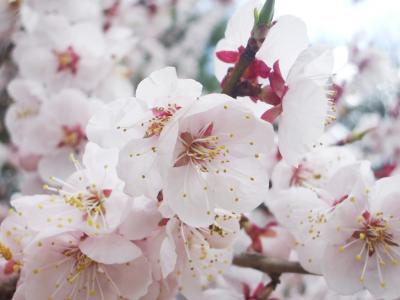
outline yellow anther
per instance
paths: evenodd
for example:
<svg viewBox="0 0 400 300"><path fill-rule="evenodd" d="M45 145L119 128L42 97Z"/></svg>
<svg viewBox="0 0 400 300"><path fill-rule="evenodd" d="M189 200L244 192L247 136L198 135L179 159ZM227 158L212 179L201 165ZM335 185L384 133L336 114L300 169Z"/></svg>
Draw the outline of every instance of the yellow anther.
<svg viewBox="0 0 400 300"><path fill-rule="evenodd" d="M0 255L3 256L4 259L8 261L9 260L11 260L13 256L11 250L6 246L2 243L0 243Z"/></svg>

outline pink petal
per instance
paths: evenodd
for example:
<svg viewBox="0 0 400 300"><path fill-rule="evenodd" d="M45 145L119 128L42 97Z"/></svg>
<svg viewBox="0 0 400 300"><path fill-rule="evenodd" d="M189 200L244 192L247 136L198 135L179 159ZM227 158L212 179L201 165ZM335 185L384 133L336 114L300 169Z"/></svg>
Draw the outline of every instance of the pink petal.
<svg viewBox="0 0 400 300"><path fill-rule="evenodd" d="M166 237L163 241L161 245L160 252L160 265L163 277L164 278L165 278L175 269L177 258L176 247L172 240L168 237Z"/></svg>
<svg viewBox="0 0 400 300"><path fill-rule="evenodd" d="M260 100L268 104L275 105L273 106L280 104L281 102L281 98L277 96L277 95L271 86L265 86L262 90L260 98Z"/></svg>
<svg viewBox="0 0 400 300"><path fill-rule="evenodd" d="M312 150L314 145L318 143L325 129L325 120L328 107L328 103L324 87L318 86L312 79L301 79L291 85L282 102L282 113L280 119L278 133L279 150L286 161L293 166L297 166L304 154Z"/></svg>
<svg viewBox="0 0 400 300"><path fill-rule="evenodd" d="M329 287L343 294L352 294L360 290L363 286L359 279L362 272L363 263L356 260L355 258L360 252L361 248L361 244L354 244L343 251L339 251L340 245L327 247L323 255L322 270L323 275L326 280Z"/></svg>
<svg viewBox="0 0 400 300"><path fill-rule="evenodd" d="M126 239L116 234L104 236L98 237L89 237L79 244L79 247L82 252L83 253L95 261L106 264L120 264L128 262L133 260L138 257L142 254L141 250L133 243Z"/></svg>
<svg viewBox="0 0 400 300"><path fill-rule="evenodd" d="M255 64L258 76L259 76L263 78L267 78L269 76L270 72L271 69L261 60L255 60Z"/></svg>
<svg viewBox="0 0 400 300"><path fill-rule="evenodd" d="M273 123L276 118L282 113L282 105L280 104L268 110L262 114L261 119L262 119L268 122Z"/></svg>
<svg viewBox="0 0 400 300"><path fill-rule="evenodd" d="M104 268L108 276L104 276L100 282L100 283L104 288L104 290L110 290L115 291L117 287L121 297L105 298L103 299L115 299L119 298L134 299L139 299L146 294L152 281L151 274L151 268L147 260L144 256L141 256L136 259L127 263L115 265L103 265L102 268ZM112 279L113 283L108 280L108 277ZM107 285L109 289L106 289Z"/></svg>
<svg viewBox="0 0 400 300"><path fill-rule="evenodd" d="M282 76L279 65L279 61L276 61L273 66L273 69L275 71L271 73L269 77L270 83L273 90L277 95L278 97L282 98L286 92L287 90L287 86L285 85L285 81Z"/></svg>
<svg viewBox="0 0 400 300"><path fill-rule="evenodd" d="M239 53L236 51L218 51L220 52L216 52L216 54L217 58L226 63L235 63L238 61L239 57Z"/></svg>
<svg viewBox="0 0 400 300"><path fill-rule="evenodd" d="M142 197L135 198L131 206L130 210L122 224L120 225L119 230L120 234L121 234L128 239L133 240L139 240L148 237L153 231L157 229L162 217L158 210L157 205L157 201L141 196Z"/></svg>

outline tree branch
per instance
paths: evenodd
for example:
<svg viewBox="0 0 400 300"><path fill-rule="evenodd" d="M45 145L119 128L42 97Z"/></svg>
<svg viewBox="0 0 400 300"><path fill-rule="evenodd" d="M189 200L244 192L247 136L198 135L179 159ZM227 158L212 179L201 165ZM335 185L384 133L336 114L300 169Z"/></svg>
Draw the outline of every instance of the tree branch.
<svg viewBox="0 0 400 300"><path fill-rule="evenodd" d="M8 282L6 282L1 285L0 286L0 300L7 300L12 299L16 289L17 280L15 279L13 279Z"/></svg>
<svg viewBox="0 0 400 300"><path fill-rule="evenodd" d="M349 144L351 144L355 142L360 141L364 138L365 135L376 129L377 128L372 128L359 132L354 132L350 133L347 137L336 142L333 146L343 146Z"/></svg>
<svg viewBox="0 0 400 300"><path fill-rule="evenodd" d="M231 96L235 96L235 90L241 78L244 73L254 60L256 54L264 41L272 21L273 15L274 10L275 0L267 0L264 5L259 14L255 11L255 22L251 34L244 51L240 56L239 60L233 68L234 69L229 70L227 76L225 83L223 84L223 88L222 93L224 93Z"/></svg>
<svg viewBox="0 0 400 300"><path fill-rule="evenodd" d="M271 274L270 277L271 277L271 281L266 285L264 290L262 294L260 295L259 299L262 300L266 300L270 299L271 294L275 291L276 287L280 284L280 274Z"/></svg>
<svg viewBox="0 0 400 300"><path fill-rule="evenodd" d="M0 68L4 62L8 59L9 59L11 52L14 46L11 43L7 45L1 45L0 43Z"/></svg>
<svg viewBox="0 0 400 300"><path fill-rule="evenodd" d="M297 262L293 262L274 258L270 258L257 254L249 254L245 253L238 256L234 257L233 264L242 267L252 268L263 272L269 274L295 273L300 274L304 274L317 275L311 273L307 271Z"/></svg>

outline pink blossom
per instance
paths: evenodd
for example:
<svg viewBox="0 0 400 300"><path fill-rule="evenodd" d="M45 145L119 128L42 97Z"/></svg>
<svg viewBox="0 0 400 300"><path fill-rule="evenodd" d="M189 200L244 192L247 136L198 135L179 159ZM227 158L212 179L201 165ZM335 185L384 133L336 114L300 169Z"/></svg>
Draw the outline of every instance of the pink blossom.
<svg viewBox="0 0 400 300"><path fill-rule="evenodd" d="M264 193L268 186L268 174L264 166L265 156L273 147L273 135L271 125L256 118L252 112L245 107L228 96L220 94L212 94L202 97L176 122L171 124L161 138L164 142L161 146L159 152L165 163L163 192L164 200L175 213L179 216L181 220L193 226L205 226L211 223L214 217L214 208L220 208L238 213L247 212L259 205L263 199Z"/></svg>
<svg viewBox="0 0 400 300"><path fill-rule="evenodd" d="M365 197L365 192L369 186L373 184L374 179L368 163L364 162L363 163L357 162L339 168L325 184L320 188L313 188L293 187L287 190L276 191L271 196L267 202L267 204L282 225L286 226L293 235L295 239L295 245L294 249L297 253L301 264L308 270L315 273L321 273L323 254L323 250L328 242L329 237L324 235L325 227L329 224L332 213L339 207L345 203L357 201L356 199Z"/></svg>
<svg viewBox="0 0 400 300"><path fill-rule="evenodd" d="M12 204L18 212L24 214L30 227L45 234L51 234L74 230L80 230L90 234L106 233L113 232L122 222L127 212L129 197L123 191L124 183L117 177L115 168L117 161L118 153L112 149L104 150L95 144L89 143L86 147L86 151L83 160L84 168L80 167L78 162L73 160L79 169L65 181L52 176L51 180L56 187L45 185L45 189L55 193L42 195L26 196L12 200Z"/></svg>
<svg viewBox="0 0 400 300"><path fill-rule="evenodd" d="M79 88L85 91L89 91L96 87L99 82L111 68L111 58L107 52L106 44L103 36L100 30L93 24L89 22L83 22L71 25L62 15L53 15L40 18L37 25L32 33L22 33L18 36L17 45L13 53L13 57L17 64L20 72L23 77L30 79L34 79L44 84L53 91L56 91L66 87L75 88Z"/></svg>
<svg viewBox="0 0 400 300"><path fill-rule="evenodd" d="M272 68L273 64L279 60L284 76L286 76L290 67L294 62L299 53L307 47L308 41L305 23L298 18L291 16L282 16L273 24L268 33L265 41L256 55L257 59L251 68L252 78L250 79L266 78L268 68ZM250 36L254 21L254 9L261 9L263 2L258 0L252 0L239 8L229 21L227 27L225 34L225 38L220 41L217 46L217 57L215 61L215 72L217 77L221 82L226 75L229 67L233 65L236 61L238 48L245 46ZM260 81L265 82L265 79Z"/></svg>
<svg viewBox="0 0 400 300"><path fill-rule="evenodd" d="M115 299L119 297L129 299L137 299L146 294L148 287L151 283L151 274L149 265L146 258L142 254L139 248L132 243L116 235L112 235L104 237L88 237L78 232L59 235L39 241L28 250L26 259L24 283L25 296L31 299L67 299L91 297L93 299Z"/></svg>
<svg viewBox="0 0 400 300"><path fill-rule="evenodd" d="M126 189L127 193L138 196L144 194L155 198L161 188L161 180L158 167L158 159L157 152L161 142L160 136L163 132L165 127L174 119L176 113L180 113L194 102L201 93L201 85L194 80L186 79L179 79L174 68L168 67L161 70L154 72L140 83L136 92L136 98L118 100L109 104L91 119L88 126L89 139L105 147L117 147L121 148L118 172L120 177L127 182Z"/></svg>
<svg viewBox="0 0 400 300"><path fill-rule="evenodd" d="M322 262L322 272L329 286L333 289L344 294L352 294L365 287L373 295L378 298L393 299L400 296L396 279L399 271L398 262L398 249L399 245L398 236L398 209L396 205L399 194L398 189L399 177L395 176L378 180L369 192L362 197L356 197L354 201L348 201L334 211L326 227L327 243Z"/></svg>

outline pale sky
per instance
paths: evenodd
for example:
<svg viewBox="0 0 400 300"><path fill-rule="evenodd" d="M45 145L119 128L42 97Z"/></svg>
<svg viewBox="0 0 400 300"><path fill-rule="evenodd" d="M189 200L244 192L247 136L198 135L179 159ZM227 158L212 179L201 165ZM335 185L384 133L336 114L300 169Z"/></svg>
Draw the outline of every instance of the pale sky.
<svg viewBox="0 0 400 300"><path fill-rule="evenodd" d="M400 0L361 0L354 4L352 0L276 0L275 17L286 14L292 14L301 17L307 24L310 37L314 41L325 41L337 45L344 44L349 41L357 34L367 38L363 40L373 40L379 43L384 49L394 51L393 47L400 51ZM239 4L246 0L238 0Z"/></svg>

